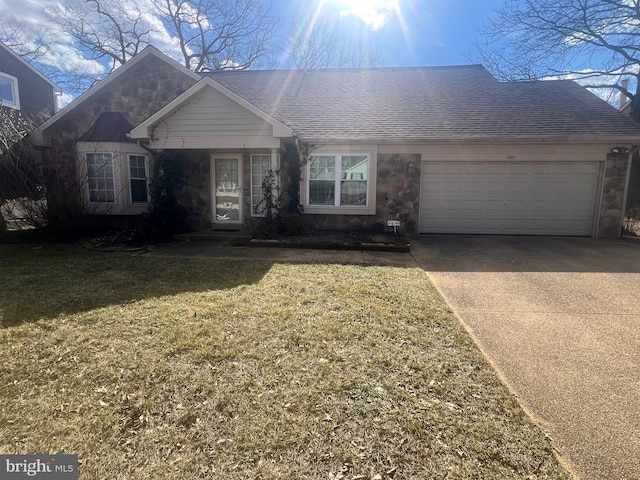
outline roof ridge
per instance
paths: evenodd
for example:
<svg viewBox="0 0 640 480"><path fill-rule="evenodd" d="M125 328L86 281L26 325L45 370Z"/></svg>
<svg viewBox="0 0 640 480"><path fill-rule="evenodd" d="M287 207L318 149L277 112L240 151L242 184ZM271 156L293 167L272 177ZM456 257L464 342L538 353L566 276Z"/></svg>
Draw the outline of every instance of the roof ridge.
<svg viewBox="0 0 640 480"><path fill-rule="evenodd" d="M427 65L405 66L389 66L367 67L335 67L319 68L303 69L295 68L273 69L239 70L235 70L231 69L227 70L215 70L197 73L202 75L215 74L225 74L234 73L238 74L257 73L288 73L293 72L297 73L318 72L340 72L338 73L365 71L396 71L419 70L453 69L472 68L481 70L490 73L482 64L457 64L455 65Z"/></svg>

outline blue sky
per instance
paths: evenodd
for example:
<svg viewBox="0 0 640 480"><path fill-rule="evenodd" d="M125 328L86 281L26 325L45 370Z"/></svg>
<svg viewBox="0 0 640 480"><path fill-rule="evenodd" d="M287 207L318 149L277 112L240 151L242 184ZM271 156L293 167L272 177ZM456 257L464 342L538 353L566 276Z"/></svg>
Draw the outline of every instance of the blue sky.
<svg viewBox="0 0 640 480"><path fill-rule="evenodd" d="M304 4L304 9L313 11L321 6L329 11L339 12L353 26L356 19L381 52L380 64L384 66L436 65L466 64L471 62L473 46L477 39L479 28L485 23L496 7L500 6L505 0L313 0ZM292 6L300 2L294 0L274 0L274 13L283 18L291 17Z"/></svg>
<svg viewBox="0 0 640 480"><path fill-rule="evenodd" d="M434 65L468 64L479 27L485 22L496 6L502 4L506 0L271 0L273 14L279 18L283 41L287 31L291 30L300 16L312 15L321 7L329 13L337 14L356 32L374 42L381 54L379 63L383 66ZM42 7L56 0L0 0L0 15L15 15L30 25L42 25L43 19ZM71 51L65 55L61 53L58 62L71 62ZM141 4L150 3L149 0L136 0ZM76 2L83 0L62 0Z"/></svg>
<svg viewBox="0 0 640 480"><path fill-rule="evenodd" d="M286 49L294 30L300 28L302 18L329 17L345 35L353 35L372 43L379 51L378 66L444 65L468 64L473 62L473 47L478 37L478 31L497 7L506 0L271 0L272 12L279 20L279 49ZM63 71L77 70L99 75L106 71L106 62L99 62L85 57L61 30L40 62L44 65L53 66ZM39 29L47 22L43 10L46 5L54 4L58 0L0 0L0 16L10 17L15 15L28 28ZM166 53L178 59L177 40L160 32L153 41L154 45ZM153 5L151 0L115 0L149 7L149 18L153 21ZM274 68L287 68L292 66L292 58L283 54L275 64ZM66 92L61 104L67 103L72 97ZM84 4L84 0L60 0L66 2Z"/></svg>

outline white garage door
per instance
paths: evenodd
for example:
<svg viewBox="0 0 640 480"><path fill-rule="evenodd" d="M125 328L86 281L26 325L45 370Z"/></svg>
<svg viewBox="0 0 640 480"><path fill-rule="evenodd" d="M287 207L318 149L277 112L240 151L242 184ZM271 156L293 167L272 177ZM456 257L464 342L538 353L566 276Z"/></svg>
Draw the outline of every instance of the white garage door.
<svg viewBox="0 0 640 480"><path fill-rule="evenodd" d="M592 232L599 180L600 162L580 163L542 162L511 163L506 162L423 162L422 167L420 218L420 233L514 234L531 235L566 235L589 236Z"/></svg>

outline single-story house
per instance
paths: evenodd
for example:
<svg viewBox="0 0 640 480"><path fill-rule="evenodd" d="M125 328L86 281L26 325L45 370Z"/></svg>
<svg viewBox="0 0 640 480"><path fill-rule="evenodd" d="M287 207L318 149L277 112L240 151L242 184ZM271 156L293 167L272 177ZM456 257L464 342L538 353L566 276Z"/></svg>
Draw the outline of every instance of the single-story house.
<svg viewBox="0 0 640 480"><path fill-rule="evenodd" d="M148 210L147 184L154 157L160 152L177 152L183 159L183 186L177 194L193 229L242 229L260 212L261 184L270 169L280 173L281 191L297 191L300 212L322 229L378 229L397 219L404 233L555 235L614 237L620 236L632 151L640 142L640 125L572 81L499 82L480 65L432 67L192 72L150 46L41 125L47 164L58 172L59 188L70 196L64 208L107 218L138 215ZM293 167L300 175L283 174Z"/></svg>

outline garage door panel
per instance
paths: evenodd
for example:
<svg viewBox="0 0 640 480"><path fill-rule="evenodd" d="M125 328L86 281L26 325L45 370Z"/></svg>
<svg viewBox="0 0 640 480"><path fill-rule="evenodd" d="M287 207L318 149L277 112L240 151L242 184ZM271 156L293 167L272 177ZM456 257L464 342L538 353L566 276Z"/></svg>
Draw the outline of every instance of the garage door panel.
<svg viewBox="0 0 640 480"><path fill-rule="evenodd" d="M564 235L591 235L599 181L600 164L596 162L585 163L541 162L513 163L490 162L424 162L422 172L421 202L420 209L420 233L469 233L500 234Z"/></svg>

